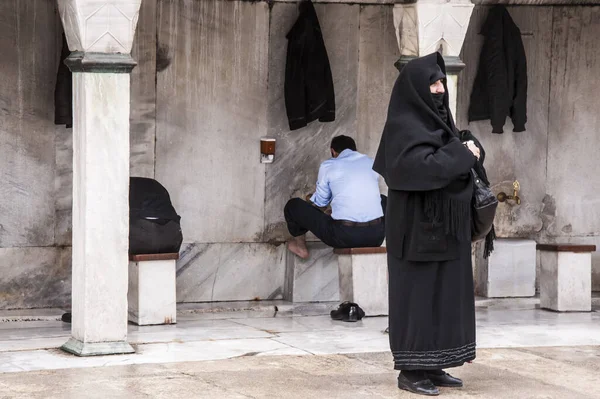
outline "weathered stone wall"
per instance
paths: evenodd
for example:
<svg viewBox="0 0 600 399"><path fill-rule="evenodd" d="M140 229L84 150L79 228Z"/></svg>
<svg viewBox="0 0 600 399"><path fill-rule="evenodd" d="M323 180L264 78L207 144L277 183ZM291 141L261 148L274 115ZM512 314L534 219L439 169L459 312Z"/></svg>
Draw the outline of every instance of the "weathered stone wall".
<svg viewBox="0 0 600 399"><path fill-rule="evenodd" d="M461 76L459 99L459 127L470 129L479 137L486 149L486 167L495 192L504 191L512 194L512 183L516 178L521 184L521 206L512 202L499 204L497 220L497 231L500 237L518 237L535 239L539 242L567 242L600 244L600 215L596 205L598 201L598 178L595 173L597 167L599 108L597 104L600 82L596 75L600 69L599 45L597 39L600 32L600 7L508 7L511 15L521 30L528 60L528 115L527 132L514 133L509 119L502 135L492 134L489 121L467 123L467 112L471 90L479 62L479 55L483 39L478 33L487 14L487 8L478 6L474 10L462 55L467 67ZM594 290L600 290L600 257L597 252L593 257L594 268Z"/></svg>
<svg viewBox="0 0 600 399"><path fill-rule="evenodd" d="M67 303L70 287L70 270L62 249L54 246L61 206L55 194L56 159L55 138L58 133L62 134L65 129L54 127L54 85L59 59L61 39L61 25L52 0L29 0L25 1L0 1L0 78L0 184L0 308L15 307L55 306Z"/></svg>
<svg viewBox="0 0 600 399"><path fill-rule="evenodd" d="M288 237L282 213L286 201L295 196L303 196L313 190L319 165L329 154L328 144L335 135L344 134L355 137L362 148L373 155L384 123L391 86L397 74L393 64L398 57L393 25L391 6L364 6L341 4L316 4L331 64L335 87L337 119L335 123L315 123L294 132L289 131L283 94L287 44L285 36L297 18L297 4L277 2L270 7L265 3L178 0L158 2L159 30L158 41L159 55L169 67L157 74L157 129L156 178L169 188L175 205L183 218L182 225L186 243L178 267L179 301L282 298L285 273L285 248L278 244ZM266 135L277 138L277 153L273 164L264 165L259 162L259 139ZM323 252L308 268L335 267L329 252ZM332 282L323 281L324 287Z"/></svg>
<svg viewBox="0 0 600 399"><path fill-rule="evenodd" d="M557 242L569 242L600 245L600 197L598 189L600 182L598 172L600 161L598 157L600 150L600 79L598 75L600 68L600 7L554 7L553 12L552 64L550 89L547 172L547 204L545 236L550 240ZM600 251L593 254L593 288L600 291Z"/></svg>

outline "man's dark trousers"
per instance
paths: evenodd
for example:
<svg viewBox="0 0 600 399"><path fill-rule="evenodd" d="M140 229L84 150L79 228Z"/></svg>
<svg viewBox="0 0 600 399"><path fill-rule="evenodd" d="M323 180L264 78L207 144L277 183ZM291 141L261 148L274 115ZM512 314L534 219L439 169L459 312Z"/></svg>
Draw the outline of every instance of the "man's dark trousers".
<svg viewBox="0 0 600 399"><path fill-rule="evenodd" d="M295 237L303 235L310 231L324 243L334 248L380 247L383 242L385 237L385 225L383 219L377 224L366 226L347 226L341 223L309 203L299 198L294 198L287 203L284 209L284 213L290 234ZM382 204L385 214L385 206L387 198L382 195Z"/></svg>

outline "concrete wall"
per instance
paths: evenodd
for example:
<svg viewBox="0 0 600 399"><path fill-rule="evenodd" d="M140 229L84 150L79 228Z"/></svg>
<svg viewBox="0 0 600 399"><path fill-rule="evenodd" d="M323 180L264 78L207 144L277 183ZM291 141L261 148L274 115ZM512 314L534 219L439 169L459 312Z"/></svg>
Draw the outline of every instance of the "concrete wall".
<svg viewBox="0 0 600 399"><path fill-rule="evenodd" d="M599 110L597 103L600 81L596 76L600 68L599 46L597 38L600 33L600 7L508 7L511 15L521 30L528 59L528 115L527 132L513 133L510 121L506 123L504 135L492 134L489 120L467 124L467 112L471 90L479 62L479 55L483 39L478 33L487 14L487 7L475 7L462 55L467 67L461 76L459 98L459 126L471 129L486 147L486 167L495 192L504 191L512 194L512 183L516 178L521 184L522 205L517 205L513 202L499 204L497 218L497 231L500 237L519 237L535 239L539 242L567 242L600 244L600 216L597 208L598 196L597 192L598 178L594 173L600 164L597 159ZM594 289L600 290L600 257L597 252L593 257Z"/></svg>

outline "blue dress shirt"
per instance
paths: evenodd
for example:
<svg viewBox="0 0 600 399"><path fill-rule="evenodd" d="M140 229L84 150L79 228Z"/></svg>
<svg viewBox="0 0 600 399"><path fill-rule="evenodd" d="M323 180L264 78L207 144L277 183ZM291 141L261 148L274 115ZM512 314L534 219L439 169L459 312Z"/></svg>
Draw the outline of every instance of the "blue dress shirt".
<svg viewBox="0 0 600 399"><path fill-rule="evenodd" d="M383 217L379 187L379 175L372 169L374 161L367 156L358 152L346 149L336 158L332 158L322 163L319 170L317 187L311 201L319 207L324 207L331 203L332 211L332 218L336 220L346 220L356 222L366 222Z"/></svg>

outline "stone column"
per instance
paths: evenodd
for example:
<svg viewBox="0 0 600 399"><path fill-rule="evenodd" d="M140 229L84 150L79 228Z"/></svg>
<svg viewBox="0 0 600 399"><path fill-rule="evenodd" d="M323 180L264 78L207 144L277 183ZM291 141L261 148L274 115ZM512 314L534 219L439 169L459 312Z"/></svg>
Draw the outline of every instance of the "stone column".
<svg viewBox="0 0 600 399"><path fill-rule="evenodd" d="M61 349L81 356L130 353L134 350L127 342L128 238L129 137L130 73L136 64L130 56L141 0L58 0L59 9L72 55L65 61L73 73L73 229L72 337Z"/></svg>
<svg viewBox="0 0 600 399"><path fill-rule="evenodd" d="M394 9L394 21L401 57L396 64L399 70L411 59L421 57L439 51L443 56L446 64L451 113L456 117L456 110L458 79L459 74L465 66L459 57L474 6L470 0L420 0L410 4L395 4Z"/></svg>

